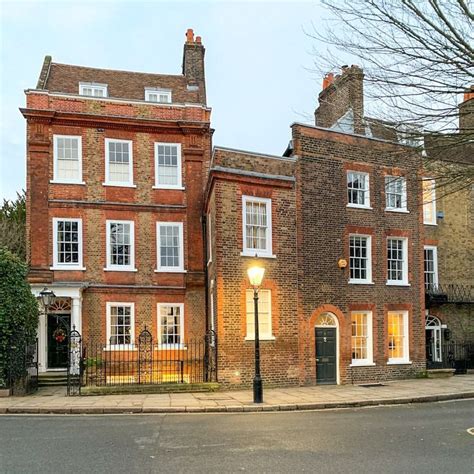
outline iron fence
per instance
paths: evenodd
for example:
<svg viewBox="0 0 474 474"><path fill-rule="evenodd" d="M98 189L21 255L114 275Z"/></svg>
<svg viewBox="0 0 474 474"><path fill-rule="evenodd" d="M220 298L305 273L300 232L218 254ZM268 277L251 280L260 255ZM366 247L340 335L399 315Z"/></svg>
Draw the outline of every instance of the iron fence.
<svg viewBox="0 0 474 474"><path fill-rule="evenodd" d="M474 369L474 343L463 343L451 341L442 343L441 348L440 359L439 361L427 360L427 369L448 368L454 368L456 374L464 374L469 369Z"/></svg>
<svg viewBox="0 0 474 474"><path fill-rule="evenodd" d="M7 386L11 391L12 395L26 395L36 392L38 388L38 373L39 369L38 358L38 340L36 339L33 343L24 345L22 349L18 350L16 343L12 340L10 344L10 354L12 354L8 363Z"/></svg>
<svg viewBox="0 0 474 474"><path fill-rule="evenodd" d="M191 340L184 343L163 345L154 341L149 331L145 329L140 333L136 344L125 344L117 345L90 343L83 343L81 376L83 385L90 386L144 385L175 384L187 384L217 381L216 347L214 334L208 334L202 338Z"/></svg>
<svg viewBox="0 0 474 474"><path fill-rule="evenodd" d="M430 305L434 304L455 303L474 303L474 286L470 285L447 284L443 285L439 284L436 285L430 284L425 286L425 290L426 302Z"/></svg>

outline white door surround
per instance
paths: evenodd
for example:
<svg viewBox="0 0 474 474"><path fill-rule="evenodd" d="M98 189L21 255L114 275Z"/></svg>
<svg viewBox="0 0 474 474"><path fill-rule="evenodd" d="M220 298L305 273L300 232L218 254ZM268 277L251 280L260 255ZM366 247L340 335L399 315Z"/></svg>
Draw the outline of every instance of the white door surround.
<svg viewBox="0 0 474 474"><path fill-rule="evenodd" d="M340 335L339 324L338 319L336 315L330 312L324 312L318 316L315 323L315 327L332 327L336 329L336 382L338 386L340 383L340 373L339 369L340 361Z"/></svg>
<svg viewBox="0 0 474 474"><path fill-rule="evenodd" d="M82 295L83 285L64 285L54 284L32 284L31 289L34 296L40 299L40 293L45 286L49 289L53 291L57 298L71 298L71 330L73 327L82 334ZM47 354L47 318L40 302L39 303L40 311L37 335L38 339L38 358L39 372L55 371L53 369L48 369L47 363L48 359Z"/></svg>

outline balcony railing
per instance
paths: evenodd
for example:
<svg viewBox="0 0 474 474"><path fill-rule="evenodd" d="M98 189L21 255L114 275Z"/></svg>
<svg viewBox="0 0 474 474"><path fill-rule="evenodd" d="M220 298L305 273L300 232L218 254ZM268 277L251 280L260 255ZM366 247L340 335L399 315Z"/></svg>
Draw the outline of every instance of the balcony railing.
<svg viewBox="0 0 474 474"><path fill-rule="evenodd" d="M439 285L425 285L425 291L426 305L429 307L437 304L454 303L474 303L474 286L470 285L444 284L446 285L437 284Z"/></svg>

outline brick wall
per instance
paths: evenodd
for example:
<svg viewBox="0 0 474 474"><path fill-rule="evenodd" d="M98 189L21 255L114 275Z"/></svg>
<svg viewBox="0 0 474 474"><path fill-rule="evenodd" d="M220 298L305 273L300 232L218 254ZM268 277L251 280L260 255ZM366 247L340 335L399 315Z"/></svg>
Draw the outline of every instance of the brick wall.
<svg viewBox="0 0 474 474"><path fill-rule="evenodd" d="M62 100L40 93L28 93L28 109L22 109L27 121L27 174L28 178L27 211L27 228L29 245L30 281L44 285L83 284L87 287L83 292L83 331L86 338L105 339L105 301L134 301L136 308L136 335L145 324L156 332L156 303L171 301L185 303L185 337L201 337L205 330L205 288L203 242L201 215L210 157L211 133L209 126L209 110L201 107L182 107L128 104L119 107L116 103L79 98ZM81 218L83 225L83 255L84 271L52 271L53 257L53 221L54 217ZM103 271L106 264L106 223L108 219L133 220L135 224L135 260L136 272L119 272ZM50 183L53 177L53 138L55 134L82 136L83 185ZM157 273L157 250L156 221L175 221L184 223L184 267L188 273ZM133 188L104 186L105 176L105 138L133 140ZM182 143L182 179L184 190L153 189L155 181L154 142ZM89 114L77 115L78 110ZM72 108L64 104L76 104Z"/></svg>
<svg viewBox="0 0 474 474"><path fill-rule="evenodd" d="M312 383L315 379L314 336L314 315L330 305L338 318L340 334L340 382L350 382L356 377L358 382L407 376L424 367L424 317L422 235L419 178L422 163L416 155L394 153L392 149L397 147L379 141L347 136L316 128L294 125L293 132L294 154L299 157L297 162L299 242L300 307L302 312L300 334L304 336L304 383ZM351 358L351 333L350 310L366 308L373 311L373 347L375 367L350 368ZM372 276L374 284L348 284L349 268L342 270L338 267L338 259L343 258L349 261L349 233L359 233L372 235ZM396 309L409 311L410 365L388 366L387 311ZM409 286L395 287L387 285L386 240L388 236L403 236L408 238L409 268ZM369 172L371 209L347 208L347 193L346 174L348 169ZM386 174L405 176L407 184L408 214L385 211L384 179Z"/></svg>

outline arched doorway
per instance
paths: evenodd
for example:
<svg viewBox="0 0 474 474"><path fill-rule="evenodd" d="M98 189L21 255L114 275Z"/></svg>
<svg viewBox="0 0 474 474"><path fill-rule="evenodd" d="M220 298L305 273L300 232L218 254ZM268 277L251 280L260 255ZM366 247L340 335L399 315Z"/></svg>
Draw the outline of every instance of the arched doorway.
<svg viewBox="0 0 474 474"><path fill-rule="evenodd" d="M425 328L426 340L426 358L428 366L430 365L435 365L438 363L442 362L442 350L441 346L442 336L442 328L440 320L436 317L431 315L427 315L426 318Z"/></svg>
<svg viewBox="0 0 474 474"><path fill-rule="evenodd" d="M316 366L316 384L337 384L339 377L339 330L337 316L329 312L324 312L317 317L315 324L315 344Z"/></svg>

